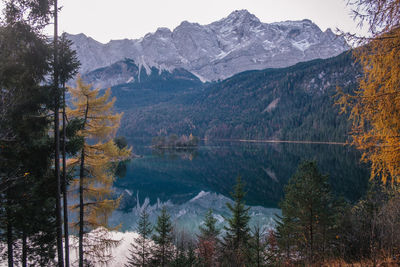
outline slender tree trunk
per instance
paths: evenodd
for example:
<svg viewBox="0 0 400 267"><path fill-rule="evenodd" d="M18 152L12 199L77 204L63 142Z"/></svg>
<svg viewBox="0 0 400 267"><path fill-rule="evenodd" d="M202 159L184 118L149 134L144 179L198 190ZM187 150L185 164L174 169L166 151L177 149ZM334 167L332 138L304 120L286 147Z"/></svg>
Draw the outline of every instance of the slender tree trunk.
<svg viewBox="0 0 400 267"><path fill-rule="evenodd" d="M161 266L164 267L165 267L165 247L163 244L162 248L162 252L161 256L162 254L161 261Z"/></svg>
<svg viewBox="0 0 400 267"><path fill-rule="evenodd" d="M62 120L63 138L62 148L63 168L63 173L62 186L64 191L63 192L63 206L64 210L63 214L64 218L64 230L65 250L65 267L69 267L69 240L68 217L68 204L67 183L66 178L67 180L66 171L66 114L65 110L66 106L65 95L65 83L63 86L63 116Z"/></svg>
<svg viewBox="0 0 400 267"><path fill-rule="evenodd" d="M371 235L370 240L370 244L371 252L373 260L373 267L375 267L377 266L376 255L375 237L376 217L376 211L373 211Z"/></svg>
<svg viewBox="0 0 400 267"><path fill-rule="evenodd" d="M310 212L311 216L310 214L310 234L309 232L310 236L310 253L309 257L310 265L313 261L313 256L314 252L313 247L313 219L314 213L313 215L313 211L311 208Z"/></svg>
<svg viewBox="0 0 400 267"><path fill-rule="evenodd" d="M141 254L142 258L142 266L145 267L145 242L144 244L145 240L145 236L143 236L142 245L142 256Z"/></svg>
<svg viewBox="0 0 400 267"><path fill-rule="evenodd" d="M82 148L81 157L80 173L79 188L79 267L83 267L83 244L84 224L84 215L83 194L83 187L84 167L84 155L85 153L84 148Z"/></svg>
<svg viewBox="0 0 400 267"><path fill-rule="evenodd" d="M22 238L22 253L21 257L22 257L21 261L22 263L22 267L27 267L27 239L26 226L28 223L29 218L27 216L23 216ZM25 198L21 201L23 201L22 208L23 210L27 210L28 209L26 205L26 204L28 201L28 199L24 196L22 197ZM23 189L22 187L23 192L26 192L27 190L26 180L24 178L23 185Z"/></svg>
<svg viewBox="0 0 400 267"><path fill-rule="evenodd" d="M22 267L27 267L27 238L25 228L22 233Z"/></svg>
<svg viewBox="0 0 400 267"><path fill-rule="evenodd" d="M60 174L60 147L59 124L59 111L60 99L59 92L58 69L58 9L57 0L55 0L54 3L54 42L54 92L55 101L54 114L54 122L55 144L55 163L56 189L56 219L57 243L58 265L60 267L64 266L63 252L62 235L61 203Z"/></svg>
<svg viewBox="0 0 400 267"><path fill-rule="evenodd" d="M7 250L8 256L8 267L13 267L13 240L11 218L10 211L9 207L7 207L7 244L8 252ZM9 206L9 203L6 204ZM9 200L7 201L9 202Z"/></svg>
<svg viewBox="0 0 400 267"><path fill-rule="evenodd" d="M79 180L79 267L83 267L83 244L84 224L84 210L83 189L84 170L85 154L85 150L83 146L81 153L80 171ZM85 116L83 124L83 130L85 127L86 123L88 114L89 106L89 100L87 100L85 114Z"/></svg>

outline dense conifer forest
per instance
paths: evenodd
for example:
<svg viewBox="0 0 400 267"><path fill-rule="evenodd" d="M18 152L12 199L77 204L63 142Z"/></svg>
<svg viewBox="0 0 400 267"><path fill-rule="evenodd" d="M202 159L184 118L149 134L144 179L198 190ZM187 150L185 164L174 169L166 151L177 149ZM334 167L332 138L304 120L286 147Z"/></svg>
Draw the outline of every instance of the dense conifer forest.
<svg viewBox="0 0 400 267"><path fill-rule="evenodd" d="M160 132L166 134L188 135L192 133L200 138L221 139L264 139L330 141L345 142L350 131L350 124L347 117L339 114L339 107L335 106L337 87L341 87L346 92L353 92L357 87L357 80L361 73L359 65L354 63L354 58L350 52L346 52L334 58L300 63L294 66L282 69L270 69L259 71L250 71L238 74L224 81L200 85L195 83L186 89L176 84L173 79L168 82L167 90L158 87L156 82L147 85L125 84L113 87L113 93L117 98L116 107L125 112L125 116L121 123L120 133L127 136L157 136ZM175 97L165 98L166 93Z"/></svg>

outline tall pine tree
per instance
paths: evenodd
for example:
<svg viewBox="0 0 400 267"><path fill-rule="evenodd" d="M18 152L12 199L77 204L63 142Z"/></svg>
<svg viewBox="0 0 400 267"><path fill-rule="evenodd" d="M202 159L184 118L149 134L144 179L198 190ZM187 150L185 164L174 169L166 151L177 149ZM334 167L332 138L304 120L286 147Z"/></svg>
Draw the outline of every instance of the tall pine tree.
<svg viewBox="0 0 400 267"><path fill-rule="evenodd" d="M0 200L1 204L0 213L0 235L7 240L8 248L8 265L13 267L15 260L14 242L17 238L22 240L22 251L20 261L26 267L28 257L34 257L37 264L48 264L54 257L54 235L53 211L54 199L52 193L54 183L49 179L51 172L50 163L51 151L49 147L50 138L48 134L49 120L47 119L49 103L49 88L43 85L46 77L49 73L50 48L40 33L39 20L32 17L40 11L21 7L15 2L6 2L5 11L0 30L0 85L1 89L0 142ZM28 238L32 241L28 245ZM32 1L32 6L37 2ZM24 20L21 16L28 18Z"/></svg>
<svg viewBox="0 0 400 267"><path fill-rule="evenodd" d="M250 237L250 230L249 225L250 217L248 213L249 209L245 204L244 198L246 194L244 191L244 185L241 180L241 176L238 176L236 184L234 187L234 191L231 195L234 201L233 205L229 203L226 204L228 208L232 213L232 217L226 219L227 224L224 228L225 232L225 236L223 238L223 249L224 261L231 266L244 266L248 260L249 255L248 244Z"/></svg>
<svg viewBox="0 0 400 267"><path fill-rule="evenodd" d="M285 188L285 198L280 204L282 211L282 219L277 229L278 233L278 241L285 247L293 249L295 253L300 254L309 264L324 257L325 255L329 234L334 223L332 205L333 198L331 194L328 176L320 174L316 162L303 162L299 167Z"/></svg>
<svg viewBox="0 0 400 267"><path fill-rule="evenodd" d="M126 265L126 267L133 266L140 266L142 267L151 266L151 241L150 236L152 232L152 226L149 220L149 215L146 208L144 207L140 214L139 222L136 230L139 236L134 239L133 243L131 243L130 256Z"/></svg>
<svg viewBox="0 0 400 267"><path fill-rule="evenodd" d="M165 206L163 206L161 210L161 214L157 217L157 223L154 228L155 232L152 238L154 242L154 245L152 251L153 256L153 260L152 264L163 267L168 266L168 263L173 259L174 253L173 236L172 231L173 229L170 217Z"/></svg>

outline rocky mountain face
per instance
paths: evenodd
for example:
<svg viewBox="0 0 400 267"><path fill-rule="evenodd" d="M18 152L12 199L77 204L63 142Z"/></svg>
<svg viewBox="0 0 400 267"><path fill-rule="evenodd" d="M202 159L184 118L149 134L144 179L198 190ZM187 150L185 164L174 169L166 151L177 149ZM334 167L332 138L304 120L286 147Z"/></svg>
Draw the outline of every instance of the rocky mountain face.
<svg viewBox="0 0 400 267"><path fill-rule="evenodd" d="M204 81L224 79L242 71L258 69L287 67L302 61L307 61L318 58L326 58L336 56L349 48L344 38L336 35L329 29L323 32L311 20L277 22L269 24L261 22L257 17L245 10L233 11L229 16L213 23L206 25L184 21L172 31L166 28L160 28L154 33L150 33L139 39L133 40L114 40L104 44L82 34L68 36L74 43L74 47L82 64L80 73L86 73L92 70L110 65L125 58L133 59L137 64L139 69L143 68L149 71L153 66L158 69L171 71L177 68L183 68L191 72Z"/></svg>
<svg viewBox="0 0 400 267"><path fill-rule="evenodd" d="M163 84L167 86L169 81L179 82L184 82L191 84L202 83L197 77L187 70L180 68L175 68L170 70L160 69L153 67L145 66L137 64L131 59L126 58L126 59L118 61L108 66L94 70L82 75L83 80L87 83L89 83L98 88L106 88L118 85L127 84L129 85L141 83L141 85L146 84Z"/></svg>

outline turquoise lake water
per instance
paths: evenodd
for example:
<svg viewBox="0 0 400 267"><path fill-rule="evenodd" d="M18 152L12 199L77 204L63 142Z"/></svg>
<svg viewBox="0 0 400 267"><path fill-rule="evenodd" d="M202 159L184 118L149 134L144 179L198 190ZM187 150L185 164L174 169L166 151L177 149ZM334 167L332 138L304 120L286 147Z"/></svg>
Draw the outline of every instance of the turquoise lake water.
<svg viewBox="0 0 400 267"><path fill-rule="evenodd" d="M353 149L347 146L337 145L269 143L215 142L201 142L197 149L175 151L169 150L155 150L150 147L151 142L144 140L130 140L134 153L140 156L129 162L119 170L120 178L114 183L117 194L123 196L119 210L114 213L111 219L111 224L116 225L122 223L121 231L131 231L135 229L138 215L145 206L149 210L151 219L155 221L161 206L166 206L177 229L189 232L196 232L203 219L204 213L211 207L222 227L224 218L231 215L225 205L230 199L230 194L239 174L242 178L247 192L246 203L251 206L252 224L260 224L273 228L275 215L280 213L278 204L284 194L284 187L302 160L317 160L321 173L329 175L333 192L338 196L342 196L350 201L355 201L365 192L368 178L367 167L359 162L360 155Z"/></svg>

